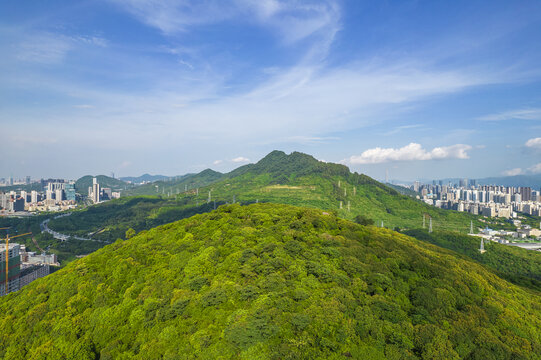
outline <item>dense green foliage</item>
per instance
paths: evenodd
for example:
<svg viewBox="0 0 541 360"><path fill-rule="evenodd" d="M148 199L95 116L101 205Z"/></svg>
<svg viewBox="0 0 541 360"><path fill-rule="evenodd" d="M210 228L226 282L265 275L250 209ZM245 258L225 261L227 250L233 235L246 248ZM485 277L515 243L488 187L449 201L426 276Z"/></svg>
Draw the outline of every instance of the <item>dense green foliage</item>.
<svg viewBox="0 0 541 360"><path fill-rule="evenodd" d="M114 190L122 190L127 189L130 185L121 180L106 176L102 175L97 175L99 176L95 176L101 188L110 188ZM92 186L94 176L90 175L86 175L78 179L75 183L75 188L77 192L83 195L88 195L88 188Z"/></svg>
<svg viewBox="0 0 541 360"><path fill-rule="evenodd" d="M429 233L423 230L408 230L405 234L430 243L449 249L466 256L496 271L499 276L516 284L541 291L541 253L512 246L486 241L484 246L487 251L482 254L479 252L480 242L480 238L459 234L455 232L439 232Z"/></svg>
<svg viewBox="0 0 541 360"><path fill-rule="evenodd" d="M23 289L0 299L0 357L7 359L96 359L192 359L300 359L402 359L537 359L541 358L541 299L538 292L529 292L503 280L479 264L455 256L450 252L389 230L355 224L319 210L269 204L247 206L227 205L217 210L143 232L128 240L115 242L45 278L39 279Z"/></svg>
<svg viewBox="0 0 541 360"><path fill-rule="evenodd" d="M137 232L150 229L154 227L212 210L215 205L201 202L200 206L192 203L188 198L173 199L145 196L123 198L88 207L74 212L69 216L51 220L49 224L49 228L64 234L75 235L83 237L90 237L97 240L114 241L120 238L124 239L126 231L131 228Z"/></svg>

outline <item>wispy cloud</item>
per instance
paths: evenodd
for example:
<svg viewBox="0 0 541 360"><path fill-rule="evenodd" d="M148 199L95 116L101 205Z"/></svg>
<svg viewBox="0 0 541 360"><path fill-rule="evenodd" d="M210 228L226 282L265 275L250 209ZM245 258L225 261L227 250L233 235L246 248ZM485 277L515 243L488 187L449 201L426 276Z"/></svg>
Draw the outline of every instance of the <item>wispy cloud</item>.
<svg viewBox="0 0 541 360"><path fill-rule="evenodd" d="M260 25L275 29L287 43L293 43L325 30L327 36L338 30L337 24L340 17L338 4L334 1L298 1L264 0L255 1L249 0L235 0L226 2L217 0L196 1L156 0L111 0L144 23L160 30L166 34L173 34L187 31L190 27L218 23L231 20L249 22L255 22Z"/></svg>
<svg viewBox="0 0 541 360"><path fill-rule="evenodd" d="M524 109L520 109L508 111L487 115L477 118L478 120L485 121L492 121L519 120L541 120L541 108L526 108Z"/></svg>
<svg viewBox="0 0 541 360"><path fill-rule="evenodd" d="M222 161L224 160L215 160L213 163L213 165L218 165L224 162Z"/></svg>
<svg viewBox="0 0 541 360"><path fill-rule="evenodd" d="M58 63L63 61L66 54L72 47L70 39L66 37L48 33L39 33L37 34L31 34L21 41L16 50L16 55L17 59L23 61L50 64Z"/></svg>
<svg viewBox="0 0 541 360"><path fill-rule="evenodd" d="M343 162L353 164L374 164L390 162L438 160L449 159L469 159L467 152L472 148L470 145L460 144L444 147L437 147L429 151L425 150L419 143L411 143L401 148L382 148L378 147L364 151L361 155L356 155L352 156L348 159L343 160Z"/></svg>
<svg viewBox="0 0 541 360"><path fill-rule="evenodd" d="M413 124L409 125L405 125L396 127L393 129L389 131L384 133L384 135L393 135L401 132L405 130L414 129L419 128L423 126L422 124Z"/></svg>

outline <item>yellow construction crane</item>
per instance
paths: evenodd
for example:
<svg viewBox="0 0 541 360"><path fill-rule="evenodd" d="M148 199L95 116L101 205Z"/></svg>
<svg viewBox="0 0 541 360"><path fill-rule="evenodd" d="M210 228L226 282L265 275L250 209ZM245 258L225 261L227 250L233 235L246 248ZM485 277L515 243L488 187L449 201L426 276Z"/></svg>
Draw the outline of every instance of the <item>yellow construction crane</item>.
<svg viewBox="0 0 541 360"><path fill-rule="evenodd" d="M9 242L10 238L8 233L5 239L6 243L5 257L6 269L4 294L7 295L8 293L8 287L9 281L8 283L9 275ZM33 234L30 232L22 234L11 237L11 239L31 234ZM0 228L0 230L5 229L9 229L7 228Z"/></svg>

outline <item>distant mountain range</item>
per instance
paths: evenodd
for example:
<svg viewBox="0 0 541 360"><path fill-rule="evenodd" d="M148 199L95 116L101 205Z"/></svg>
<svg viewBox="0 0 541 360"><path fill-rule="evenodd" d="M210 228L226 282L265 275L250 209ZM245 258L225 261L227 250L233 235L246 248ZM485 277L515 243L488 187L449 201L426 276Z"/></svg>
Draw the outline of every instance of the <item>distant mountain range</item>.
<svg viewBox="0 0 541 360"><path fill-rule="evenodd" d="M137 184L157 181L170 179L171 177L163 175L153 175L146 173L145 174L135 177L131 176L125 177L120 177L120 180Z"/></svg>
<svg viewBox="0 0 541 360"><path fill-rule="evenodd" d="M541 186L541 174L534 175L519 175L511 176L493 177L489 177L477 179L467 178L470 180L476 180L477 184L482 185L497 185L517 187L530 187L534 189L539 189ZM442 178L435 181L441 181L445 184L451 183L458 184L460 180L465 178ZM408 184L412 184L414 181L394 180L393 179L393 183ZM420 179L419 181L422 183L432 183L432 180L426 179Z"/></svg>
<svg viewBox="0 0 541 360"><path fill-rule="evenodd" d="M489 177L477 180L478 184L485 185L498 185L520 187L530 187L538 190L541 186L541 174L536 175L522 175L499 177Z"/></svg>

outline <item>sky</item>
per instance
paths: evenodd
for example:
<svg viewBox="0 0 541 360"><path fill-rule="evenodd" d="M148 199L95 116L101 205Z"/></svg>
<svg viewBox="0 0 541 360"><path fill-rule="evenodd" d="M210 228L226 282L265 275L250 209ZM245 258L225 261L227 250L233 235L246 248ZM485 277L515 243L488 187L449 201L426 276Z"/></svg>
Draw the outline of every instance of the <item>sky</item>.
<svg viewBox="0 0 541 360"><path fill-rule="evenodd" d="M139 175L143 173L177 175L209 169L225 172L250 162L256 162L272 150L302 151L324 161L344 163L352 170L382 179L387 171L390 179L435 179L451 177L480 177L541 173L541 3L537 1L454 1L228 0L129 0L47 1L0 1L0 177L75 178L88 174Z"/></svg>

